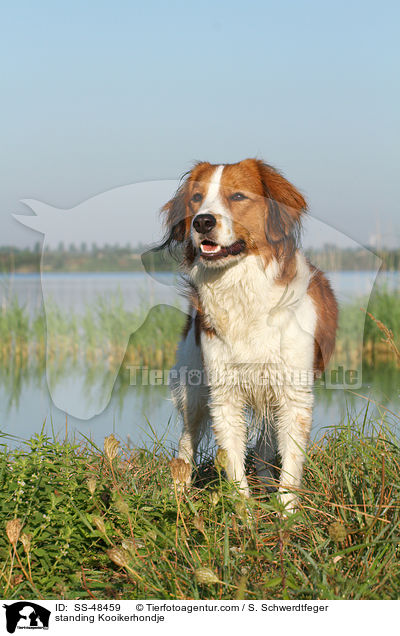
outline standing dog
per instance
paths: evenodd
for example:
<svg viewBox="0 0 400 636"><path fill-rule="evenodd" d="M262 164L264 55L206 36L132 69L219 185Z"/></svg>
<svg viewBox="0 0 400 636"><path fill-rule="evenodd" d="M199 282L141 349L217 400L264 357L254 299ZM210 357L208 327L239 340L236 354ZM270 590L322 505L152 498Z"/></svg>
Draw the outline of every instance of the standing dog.
<svg viewBox="0 0 400 636"><path fill-rule="evenodd" d="M305 452L311 428L313 399L312 385L316 373L324 369L333 351L337 324L337 304L329 283L323 274L309 263L297 247L302 219L307 204L299 191L272 167L257 159L247 159L236 164L214 165L205 162L196 164L172 199L163 208L168 233L162 247L181 245L184 270L187 274L191 290L191 308L183 338L178 348L177 363L171 374L172 391L175 403L183 418L183 430L179 445L179 457L191 463L206 422L211 420L217 444L227 451L226 476L238 483L241 492L248 497L249 491L245 472L246 426L245 408L250 408L256 417L263 419L268 411L273 414L275 433L282 466L279 489L280 499L289 511L295 507L296 491L300 487ZM208 382L190 382L190 377L197 377L205 371Z"/></svg>

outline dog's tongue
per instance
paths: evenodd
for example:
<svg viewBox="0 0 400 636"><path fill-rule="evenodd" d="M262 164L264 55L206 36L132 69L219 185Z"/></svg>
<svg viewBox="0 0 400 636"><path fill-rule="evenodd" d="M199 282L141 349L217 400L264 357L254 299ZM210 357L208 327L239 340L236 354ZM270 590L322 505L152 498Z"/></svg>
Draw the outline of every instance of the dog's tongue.
<svg viewBox="0 0 400 636"><path fill-rule="evenodd" d="M219 251L220 250L220 246L215 244L202 243L201 246L201 247L202 252L209 253L215 253Z"/></svg>

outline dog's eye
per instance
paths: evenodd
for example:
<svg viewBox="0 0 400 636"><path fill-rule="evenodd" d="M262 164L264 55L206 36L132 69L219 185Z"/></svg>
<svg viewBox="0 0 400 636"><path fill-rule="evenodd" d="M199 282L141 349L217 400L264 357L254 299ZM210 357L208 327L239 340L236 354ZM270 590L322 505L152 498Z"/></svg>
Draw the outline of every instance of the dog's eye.
<svg viewBox="0 0 400 636"><path fill-rule="evenodd" d="M236 192L230 196L230 200L234 201L238 201L243 200L247 198L245 195L240 192Z"/></svg>
<svg viewBox="0 0 400 636"><path fill-rule="evenodd" d="M195 193L194 195L193 193L192 200L194 202L200 202L203 198L202 194L200 193Z"/></svg>

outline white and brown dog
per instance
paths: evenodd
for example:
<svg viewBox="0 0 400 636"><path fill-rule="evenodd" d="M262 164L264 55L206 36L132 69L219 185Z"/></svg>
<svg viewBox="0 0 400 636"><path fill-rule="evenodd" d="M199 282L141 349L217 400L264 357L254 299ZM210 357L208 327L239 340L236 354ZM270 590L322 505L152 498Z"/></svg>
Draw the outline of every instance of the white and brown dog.
<svg viewBox="0 0 400 636"><path fill-rule="evenodd" d="M250 409L259 419L265 419L266 412L273 413L274 429L282 466L279 489L281 500L288 510L293 510L301 481L305 452L312 424L313 384L315 373L324 369L333 351L337 322L337 304L329 283L322 273L310 264L297 247L302 216L306 210L306 202L297 189L272 167L257 159L247 159L236 164L214 165L199 162L188 175L173 199L163 207L166 216L167 234L163 247L181 245L185 270L192 290L190 315L177 355L177 363L171 375L173 399L183 418L183 430L179 445L179 457L192 463L205 423L211 421L217 444L227 451L227 477L238 483L241 493L249 494L245 470L247 431L245 410ZM207 383L191 382L181 369L206 371Z"/></svg>

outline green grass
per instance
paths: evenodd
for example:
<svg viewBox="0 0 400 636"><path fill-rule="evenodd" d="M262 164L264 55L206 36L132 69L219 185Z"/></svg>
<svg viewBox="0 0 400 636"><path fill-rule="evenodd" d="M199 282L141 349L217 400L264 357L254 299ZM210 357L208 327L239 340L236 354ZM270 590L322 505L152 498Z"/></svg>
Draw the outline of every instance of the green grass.
<svg viewBox="0 0 400 636"><path fill-rule="evenodd" d="M255 494L246 504L205 458L203 463L201 487L195 485L186 493L177 494L171 486L170 456L157 441L152 450L120 448L114 457L88 443L76 445L37 435L18 450L10 450L4 445L0 459L1 517L0 546L0 596L9 599L34 598L101 599L161 598L166 599L394 599L400 596L400 485L399 481L400 451L398 443L385 426L366 419L356 423L350 418L346 424L330 430L309 449L298 513L287 519L281 517L275 496ZM22 527L18 541L13 538L11 520L19 519Z"/></svg>

